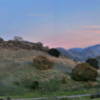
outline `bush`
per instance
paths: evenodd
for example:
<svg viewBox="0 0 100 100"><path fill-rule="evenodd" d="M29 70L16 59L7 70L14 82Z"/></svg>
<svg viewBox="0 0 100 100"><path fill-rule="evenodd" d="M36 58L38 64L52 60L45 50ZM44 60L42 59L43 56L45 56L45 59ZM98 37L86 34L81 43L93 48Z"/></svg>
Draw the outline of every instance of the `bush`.
<svg viewBox="0 0 100 100"><path fill-rule="evenodd" d="M57 79L51 79L51 80L43 82L41 82L40 87L40 91L43 93L48 93L55 92L59 90L60 90L61 86L61 81Z"/></svg>
<svg viewBox="0 0 100 100"><path fill-rule="evenodd" d="M34 89L39 89L39 82L37 81L33 81L31 85L30 86L31 89L36 90Z"/></svg>
<svg viewBox="0 0 100 100"><path fill-rule="evenodd" d="M33 59L33 63L37 69L44 70L51 69L53 65L53 61L52 63L47 57L43 56L38 56Z"/></svg>
<svg viewBox="0 0 100 100"><path fill-rule="evenodd" d="M66 84L67 82L67 78L64 76L63 75L61 82L63 83L61 84Z"/></svg>
<svg viewBox="0 0 100 100"><path fill-rule="evenodd" d="M83 64L78 64L72 71L72 77L74 80L81 81L95 81L97 76L97 70L89 65L88 63L81 63Z"/></svg>
<svg viewBox="0 0 100 100"><path fill-rule="evenodd" d="M99 69L98 63L100 63L94 58L90 58L87 60L85 61L92 66L97 69Z"/></svg>
<svg viewBox="0 0 100 100"><path fill-rule="evenodd" d="M0 37L0 43L4 42L3 38Z"/></svg>
<svg viewBox="0 0 100 100"><path fill-rule="evenodd" d="M18 36L15 36L14 39L16 41L23 41L23 38Z"/></svg>
<svg viewBox="0 0 100 100"><path fill-rule="evenodd" d="M60 56L60 53L57 49L53 48L48 51L48 52L51 56L58 57Z"/></svg>
<svg viewBox="0 0 100 100"><path fill-rule="evenodd" d="M22 86L28 89L33 90L39 89L39 84L40 86L39 81L31 79L27 79L27 77L25 80L25 78L20 81L22 82L16 82L20 84L14 84L19 86L23 87Z"/></svg>

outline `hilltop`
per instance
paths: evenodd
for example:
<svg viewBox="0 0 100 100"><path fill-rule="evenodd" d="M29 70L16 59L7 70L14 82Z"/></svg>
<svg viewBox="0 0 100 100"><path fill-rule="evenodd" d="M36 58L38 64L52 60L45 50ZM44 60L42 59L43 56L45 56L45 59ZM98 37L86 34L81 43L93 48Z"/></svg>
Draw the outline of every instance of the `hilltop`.
<svg viewBox="0 0 100 100"><path fill-rule="evenodd" d="M42 46L44 45L40 42L35 43L31 42L21 39L20 38L22 37L16 37L12 40L5 41L3 38L0 38L0 48L9 49L13 49L18 50L19 49L32 50L37 50L46 51L44 52L48 51L48 47Z"/></svg>

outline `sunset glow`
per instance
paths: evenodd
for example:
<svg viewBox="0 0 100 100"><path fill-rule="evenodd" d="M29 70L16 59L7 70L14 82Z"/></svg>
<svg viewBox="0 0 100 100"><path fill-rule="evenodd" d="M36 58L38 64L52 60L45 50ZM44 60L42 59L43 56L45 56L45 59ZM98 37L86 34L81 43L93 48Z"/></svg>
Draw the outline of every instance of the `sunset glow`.
<svg viewBox="0 0 100 100"><path fill-rule="evenodd" d="M2 37L6 39L11 39L15 36L20 36L27 40L34 42L41 42L45 44L43 45L47 45L51 47L62 47L66 48L81 47L85 47L91 45L100 44L100 0L0 0L0 37Z"/></svg>

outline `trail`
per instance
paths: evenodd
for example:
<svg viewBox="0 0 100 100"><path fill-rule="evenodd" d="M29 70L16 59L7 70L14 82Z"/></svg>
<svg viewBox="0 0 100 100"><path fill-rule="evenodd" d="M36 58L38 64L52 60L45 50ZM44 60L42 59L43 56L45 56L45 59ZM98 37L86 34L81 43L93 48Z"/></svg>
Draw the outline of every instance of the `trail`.
<svg viewBox="0 0 100 100"><path fill-rule="evenodd" d="M46 97L32 98L23 98L19 99L21 98L13 99L13 98L10 100L55 100L68 99L78 98L82 97L86 97L97 96L98 97L99 96L100 98L100 93L96 93L98 94L82 94L78 95L64 96L60 96L50 97ZM6 99L5 98L5 100L6 100Z"/></svg>

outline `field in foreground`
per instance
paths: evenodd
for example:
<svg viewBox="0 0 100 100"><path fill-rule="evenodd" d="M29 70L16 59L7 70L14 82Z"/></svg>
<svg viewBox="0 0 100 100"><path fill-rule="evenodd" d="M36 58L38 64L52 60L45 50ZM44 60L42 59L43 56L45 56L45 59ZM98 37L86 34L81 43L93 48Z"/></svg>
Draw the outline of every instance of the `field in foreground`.
<svg viewBox="0 0 100 100"><path fill-rule="evenodd" d="M30 98L37 97L60 96L82 94L95 93L100 92L99 87L100 89L100 83L98 79L98 81L93 83L89 82L81 82L75 81L71 79L70 74L72 70L76 65L77 63L67 58L62 57L58 58L53 57L44 52L33 50L25 50L21 49L19 50L1 49L0 52L0 94L2 97L5 96L10 96L14 98ZM33 62L33 58L39 55L41 55L45 56L51 60L54 64L51 69L45 70L37 70ZM32 84L34 81L38 81L39 83L39 88L37 89L33 89ZM65 79L65 83L63 83L63 79ZM82 99L84 100L84 98ZM79 100L81 100L80 98Z"/></svg>

